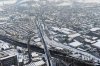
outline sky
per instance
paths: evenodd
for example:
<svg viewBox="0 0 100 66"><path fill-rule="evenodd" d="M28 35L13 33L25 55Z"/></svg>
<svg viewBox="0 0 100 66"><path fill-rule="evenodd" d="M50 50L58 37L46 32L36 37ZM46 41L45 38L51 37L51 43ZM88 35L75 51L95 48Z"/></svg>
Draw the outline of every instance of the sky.
<svg viewBox="0 0 100 66"><path fill-rule="evenodd" d="M78 2L89 3L100 3L100 0L63 0L63 1L67 1L70 2L68 1L72 2L74 1ZM60 1L62 0L48 0L51 1Z"/></svg>
<svg viewBox="0 0 100 66"><path fill-rule="evenodd" d="M69 5L73 2L77 2L86 3L100 3L100 0L48 0L51 1L56 1L54 2L62 1L66 1L62 4L59 5ZM12 4L16 2L18 0L0 0L0 6L3 6L3 4ZM26 1L28 0L23 0ZM38 1L40 0L35 0Z"/></svg>
<svg viewBox="0 0 100 66"><path fill-rule="evenodd" d="M100 0L77 0L78 2L89 3L100 3Z"/></svg>
<svg viewBox="0 0 100 66"><path fill-rule="evenodd" d="M3 4L12 4L16 2L16 0L0 0L0 6L3 6Z"/></svg>

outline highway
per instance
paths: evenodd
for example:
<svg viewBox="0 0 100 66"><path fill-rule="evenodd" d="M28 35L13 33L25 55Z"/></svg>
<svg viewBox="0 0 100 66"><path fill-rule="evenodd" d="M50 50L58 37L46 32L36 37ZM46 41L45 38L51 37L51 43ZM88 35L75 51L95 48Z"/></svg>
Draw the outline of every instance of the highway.
<svg viewBox="0 0 100 66"><path fill-rule="evenodd" d="M93 66L92 62L91 64L90 64L86 62L76 59L72 58L74 57L69 57L64 53L53 50L49 50L52 57L58 58L62 60L66 60L67 61L68 60L73 61L74 60L76 64L78 64L80 66ZM13 45L18 46L25 48L27 48L27 44L20 42L17 41L10 38L9 37L0 35L0 40L1 40L8 43ZM30 49L33 51L37 52L42 53L44 54L44 50L43 49L38 47L34 45L30 45Z"/></svg>
<svg viewBox="0 0 100 66"><path fill-rule="evenodd" d="M46 33L48 32L44 31L49 29L47 27L43 28L45 26L41 25L39 26L41 26L41 30L43 33L43 37L46 43L47 44L51 46L57 48L55 47L59 47L67 50L68 49L69 51L69 48L71 52L72 50L73 54L71 56L75 58L77 58L84 61L85 60L89 61L88 60L90 61L91 59L94 63L95 64L99 63L97 62L100 61L100 59L94 56L87 52L84 52L75 48L71 47L67 45L65 45L59 42L54 41L53 39L49 39L48 37L48 33L49 33L51 32ZM78 54L76 54L77 52ZM79 54L79 56L77 55ZM80 57L81 56L83 57Z"/></svg>

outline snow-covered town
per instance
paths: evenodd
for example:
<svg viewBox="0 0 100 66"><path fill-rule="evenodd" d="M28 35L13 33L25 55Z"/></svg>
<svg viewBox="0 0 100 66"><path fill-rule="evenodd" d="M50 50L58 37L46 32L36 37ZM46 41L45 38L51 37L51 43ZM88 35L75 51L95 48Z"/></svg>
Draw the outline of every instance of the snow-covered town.
<svg viewBox="0 0 100 66"><path fill-rule="evenodd" d="M100 66L100 1L98 0L0 0L0 66Z"/></svg>

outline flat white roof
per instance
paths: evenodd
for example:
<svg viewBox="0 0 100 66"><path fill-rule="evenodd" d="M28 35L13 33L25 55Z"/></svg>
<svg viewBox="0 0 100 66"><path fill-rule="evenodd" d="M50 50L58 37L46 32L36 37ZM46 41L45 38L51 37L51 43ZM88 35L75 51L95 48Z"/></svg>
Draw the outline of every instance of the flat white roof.
<svg viewBox="0 0 100 66"><path fill-rule="evenodd" d="M95 31L100 30L100 28L96 27L89 30L91 31Z"/></svg>
<svg viewBox="0 0 100 66"><path fill-rule="evenodd" d="M57 31L61 30L57 27L52 27L54 30L59 30Z"/></svg>
<svg viewBox="0 0 100 66"><path fill-rule="evenodd" d="M42 60L41 61L35 62L33 63L37 66L40 66L46 63Z"/></svg>
<svg viewBox="0 0 100 66"><path fill-rule="evenodd" d="M55 47L56 49L63 50L63 48L59 47Z"/></svg>
<svg viewBox="0 0 100 66"><path fill-rule="evenodd" d="M0 11L5 11L1 8L0 6Z"/></svg>
<svg viewBox="0 0 100 66"><path fill-rule="evenodd" d="M100 47L100 40L99 40L95 43L91 45L93 45L97 47Z"/></svg>
<svg viewBox="0 0 100 66"><path fill-rule="evenodd" d="M65 2L63 3L61 3L56 6L67 6L73 4L71 3L67 2L69 3Z"/></svg>
<svg viewBox="0 0 100 66"><path fill-rule="evenodd" d="M77 42L79 41L75 41L71 43L68 44L74 47L76 47L82 44L83 43Z"/></svg>
<svg viewBox="0 0 100 66"><path fill-rule="evenodd" d="M40 56L36 53L36 52L32 52L32 57Z"/></svg>
<svg viewBox="0 0 100 66"><path fill-rule="evenodd" d="M38 38L33 40L36 42L39 42L41 39L42 38Z"/></svg>
<svg viewBox="0 0 100 66"><path fill-rule="evenodd" d="M74 34L69 35L67 36L73 38L79 36L81 35L79 33L76 33Z"/></svg>
<svg viewBox="0 0 100 66"><path fill-rule="evenodd" d="M88 42L92 43L97 42L95 40L91 40L86 38L85 41Z"/></svg>

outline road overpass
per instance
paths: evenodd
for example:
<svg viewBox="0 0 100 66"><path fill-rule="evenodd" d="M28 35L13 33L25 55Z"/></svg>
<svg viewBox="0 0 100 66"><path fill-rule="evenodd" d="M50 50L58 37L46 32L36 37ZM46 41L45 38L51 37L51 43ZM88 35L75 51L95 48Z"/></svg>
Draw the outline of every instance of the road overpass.
<svg viewBox="0 0 100 66"><path fill-rule="evenodd" d="M51 54L51 56L65 61L68 62L73 62L74 60L74 63L80 66L94 66L93 63L86 62L79 59L75 59L75 58L67 56L67 55L68 54L57 51L53 50L49 50ZM27 48L27 44L25 43L19 42L10 38L9 37L0 35L0 40L1 40L8 43L13 45L18 46L25 48ZM43 51L45 50L39 47L34 45L30 45L30 49L33 51L41 53L45 54L43 53L46 53Z"/></svg>

